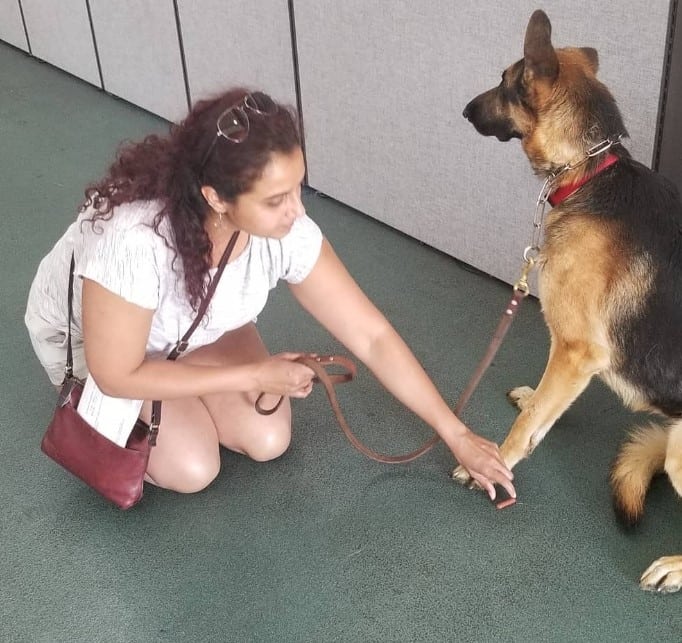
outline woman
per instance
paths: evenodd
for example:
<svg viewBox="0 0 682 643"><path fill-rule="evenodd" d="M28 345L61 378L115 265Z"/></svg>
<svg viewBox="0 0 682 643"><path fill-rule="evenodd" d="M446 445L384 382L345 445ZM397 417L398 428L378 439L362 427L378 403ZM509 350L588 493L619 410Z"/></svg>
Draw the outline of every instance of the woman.
<svg viewBox="0 0 682 643"><path fill-rule="evenodd" d="M304 398L312 391L313 371L296 360L298 353L269 354L253 322L279 278L287 281L296 300L357 357L367 365L392 394L436 430L458 460L494 499L496 482L515 496L511 475L494 444L472 433L451 411L402 339L354 282L315 223L306 216L300 195L305 166L294 113L262 93L236 88L216 98L199 102L180 125L172 127L168 137L150 136L121 150L104 178L86 190L86 201L78 218L41 263L29 295L26 322L36 353L56 386L63 377L67 323L67 282L72 252L76 260L73 331L75 375L83 378L89 373L105 396L145 400L139 417L149 422L152 399L164 400L158 444L151 452L146 479L159 486L185 493L203 489L218 475L220 445L262 462L274 459L287 450L291 437L291 409L287 398L272 416L258 415L253 404L260 391L267 394L261 405L268 408L282 396ZM176 362L163 359L189 327L226 245L236 231L238 240L203 321L192 336L187 352Z"/></svg>

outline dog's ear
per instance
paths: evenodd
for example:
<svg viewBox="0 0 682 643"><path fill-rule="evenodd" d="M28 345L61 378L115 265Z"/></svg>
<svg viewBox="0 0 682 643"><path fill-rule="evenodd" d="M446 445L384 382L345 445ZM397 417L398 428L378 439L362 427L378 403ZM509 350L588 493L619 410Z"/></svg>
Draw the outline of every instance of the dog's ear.
<svg viewBox="0 0 682 643"><path fill-rule="evenodd" d="M596 75L599 67L599 59L597 50L593 48L589 47L584 47L580 49L583 54L587 60L590 66L592 73Z"/></svg>
<svg viewBox="0 0 682 643"><path fill-rule="evenodd" d="M544 80L552 83L559 74L559 61L551 42L551 24L547 15L541 10L536 10L530 18L527 28L524 45L524 79L528 83L534 80Z"/></svg>

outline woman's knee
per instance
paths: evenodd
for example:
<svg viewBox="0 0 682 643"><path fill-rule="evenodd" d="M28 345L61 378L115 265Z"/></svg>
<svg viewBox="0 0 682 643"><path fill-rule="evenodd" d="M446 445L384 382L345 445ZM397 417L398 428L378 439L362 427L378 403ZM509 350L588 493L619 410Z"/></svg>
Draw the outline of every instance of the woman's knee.
<svg viewBox="0 0 682 643"><path fill-rule="evenodd" d="M178 476L181 487L177 490L184 493L195 493L201 491L209 486L215 480L219 473L220 469L220 459L218 455L210 460L197 458L195 459L189 458L182 464L182 473Z"/></svg>
<svg viewBox="0 0 682 643"><path fill-rule="evenodd" d="M210 485L218 475L220 468L220 457L216 449L215 457L211 457L207 454L189 453L178 454L178 458L171 462L152 462L147 472L155 485L181 493L195 493L201 491Z"/></svg>
<svg viewBox="0 0 682 643"><path fill-rule="evenodd" d="M147 472L153 483L161 487L183 493L195 493L207 487L218 475L220 468L220 458L218 438L214 424L203 403L197 398L187 398L163 402L162 418L156 447L151 450ZM151 412L151 402L144 402L141 418L148 423Z"/></svg>
<svg viewBox="0 0 682 643"><path fill-rule="evenodd" d="M248 442L243 448L245 455L257 462L265 462L273 460L279 457L285 453L289 446L291 441L291 427L289 421L285 422L275 422L260 430L253 432Z"/></svg>

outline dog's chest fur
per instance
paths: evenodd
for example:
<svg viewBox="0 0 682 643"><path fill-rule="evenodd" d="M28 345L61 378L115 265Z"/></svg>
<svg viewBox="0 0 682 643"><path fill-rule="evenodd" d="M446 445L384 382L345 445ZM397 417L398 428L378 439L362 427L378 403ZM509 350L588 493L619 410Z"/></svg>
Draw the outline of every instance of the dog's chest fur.
<svg viewBox="0 0 682 643"><path fill-rule="evenodd" d="M580 342L591 357L596 372L602 369L604 378L634 408L655 408L672 415L682 414L682 206L674 187L639 163L624 157L617 167L584 186L576 197L552 210L547 218L539 282L543 313L553 337L565 342Z"/></svg>

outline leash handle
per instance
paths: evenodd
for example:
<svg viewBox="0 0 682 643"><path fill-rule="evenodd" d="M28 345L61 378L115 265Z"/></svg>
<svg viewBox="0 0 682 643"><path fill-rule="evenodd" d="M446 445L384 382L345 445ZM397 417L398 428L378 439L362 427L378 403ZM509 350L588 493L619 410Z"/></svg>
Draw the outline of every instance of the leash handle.
<svg viewBox="0 0 682 643"><path fill-rule="evenodd" d="M406 463L416 459L427 452L440 440L440 436L436 435L418 449L405 455L392 456L380 453L364 445L355 435L350 428L343 414L338 401L334 385L351 381L356 376L356 366L349 358L339 355L316 356L312 355L305 355L298 358L297 361L309 367L315 374L314 381L322 384L337 420L344 434L354 448L369 458L380 463L391 464ZM261 399L265 393L261 393L258 397L255 404L256 411L262 415L270 415L278 409L282 402L283 395L273 408L265 409L261 404ZM339 366L346 370L342 373L329 373L325 368Z"/></svg>
<svg viewBox="0 0 682 643"><path fill-rule="evenodd" d="M339 355L326 355L320 356L311 354L307 354L294 360L309 367L316 373L313 382L327 382L333 389L333 385L352 381L356 374L356 366L349 358ZM261 415L271 415L278 410L285 396L281 396L277 403L271 408L264 408L261 401L265 393L260 393L255 402L255 409ZM340 366L345 369L345 373L337 373L331 374L326 371L325 366Z"/></svg>
<svg viewBox="0 0 682 643"><path fill-rule="evenodd" d="M349 358L339 355L316 356L308 354L300 357L296 360L312 369L315 374L313 381L323 384L329 401L338 422L344 434L354 448L372 460L386 464L402 464L410 462L427 453L442 439L436 434L415 451L402 455L388 455L380 453L364 445L351 430L341 410L333 385L352 381L356 374L356 366ZM455 416L461 413L499 349L502 342L528 291L514 288L513 295L506 307L487 350L459 398L454 408ZM270 415L277 411L283 400L283 395L272 408L263 408L261 400L265 393L260 393L255 403L255 410L262 415ZM330 373L325 369L329 366L339 366L346 370L342 373Z"/></svg>
<svg viewBox="0 0 682 643"><path fill-rule="evenodd" d="M313 370L316 374L315 380L322 383L337 420L344 434L354 448L372 460L387 464L397 464L406 463L416 459L427 452L440 440L440 436L436 435L418 449L407 454L393 456L380 453L368 447L360 441L350 428L341 410L335 391L334 384L352 380L356 372L354 362L342 356L328 356L322 359L302 357L298 360ZM341 375L329 374L324 366L338 364L346 368L347 373Z"/></svg>

